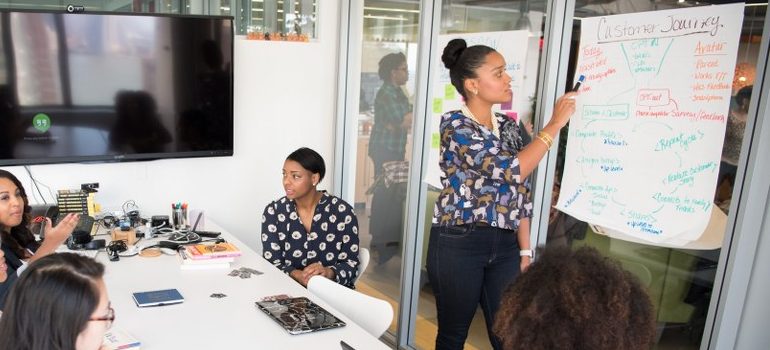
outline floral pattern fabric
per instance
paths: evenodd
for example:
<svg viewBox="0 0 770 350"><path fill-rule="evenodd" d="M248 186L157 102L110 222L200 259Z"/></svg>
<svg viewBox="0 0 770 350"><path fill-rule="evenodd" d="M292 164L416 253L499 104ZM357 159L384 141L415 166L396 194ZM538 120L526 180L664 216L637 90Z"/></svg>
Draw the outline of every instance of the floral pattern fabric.
<svg viewBox="0 0 770 350"><path fill-rule="evenodd" d="M449 226L476 223L485 223L491 226L512 230L517 230L521 219L532 217L532 204L530 198L530 184L528 179L521 180L517 155L523 145L518 124L504 115L496 113L495 118L501 134L499 138L490 130L467 117L460 111L451 111L442 116L440 128L441 132L440 165L442 172L441 182L443 187L434 209L433 226Z"/></svg>
<svg viewBox="0 0 770 350"><path fill-rule="evenodd" d="M320 262L326 267L331 267L335 272L334 280L338 283L352 288L357 276L359 241L357 219L351 206L341 199L324 192L316 206L309 233L303 226L293 200L283 197L267 205L262 216L262 233L263 257L275 266L288 274L297 269L301 269L313 263Z"/></svg>

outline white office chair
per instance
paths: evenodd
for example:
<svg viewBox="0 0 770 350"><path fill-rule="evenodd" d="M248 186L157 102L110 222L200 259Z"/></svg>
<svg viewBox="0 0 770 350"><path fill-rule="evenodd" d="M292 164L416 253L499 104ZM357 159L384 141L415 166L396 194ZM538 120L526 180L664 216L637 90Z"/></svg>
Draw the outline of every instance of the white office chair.
<svg viewBox="0 0 770 350"><path fill-rule="evenodd" d="M379 337L387 330L392 321L394 312L391 305L386 301L369 296L352 289L350 289L322 276L314 276L309 281L307 287L309 291L322 299L330 305L336 310L340 312L374 336Z"/></svg>
<svg viewBox="0 0 770 350"><path fill-rule="evenodd" d="M358 272L356 279L356 281L361 278L367 267L370 261L370 251L366 248L360 247L359 252L359 262L357 270Z"/></svg>

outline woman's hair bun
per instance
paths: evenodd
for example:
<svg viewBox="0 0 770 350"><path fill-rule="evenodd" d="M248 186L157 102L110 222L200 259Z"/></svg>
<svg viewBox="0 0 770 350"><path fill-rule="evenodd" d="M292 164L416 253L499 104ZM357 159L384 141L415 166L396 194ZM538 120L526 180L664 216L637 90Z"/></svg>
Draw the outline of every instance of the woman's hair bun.
<svg viewBox="0 0 770 350"><path fill-rule="evenodd" d="M450 41L445 47L441 58L446 68L451 70L456 64L464 50L467 48L467 42L463 39L458 38Z"/></svg>

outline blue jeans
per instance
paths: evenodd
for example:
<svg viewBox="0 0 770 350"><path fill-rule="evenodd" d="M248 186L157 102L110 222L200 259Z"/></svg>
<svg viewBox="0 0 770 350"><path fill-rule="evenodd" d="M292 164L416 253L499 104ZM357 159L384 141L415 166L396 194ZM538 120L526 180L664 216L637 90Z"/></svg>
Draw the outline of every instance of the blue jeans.
<svg viewBox="0 0 770 350"><path fill-rule="evenodd" d="M503 292L520 272L520 261L517 235L514 231L485 226L470 225L443 227L435 226L431 228L428 251L427 268L431 285L436 299L438 322L438 332L436 343L436 350L455 349L463 349L470 325L478 305L480 304L486 321L489 338L494 349L501 349L499 341L491 331Z"/></svg>

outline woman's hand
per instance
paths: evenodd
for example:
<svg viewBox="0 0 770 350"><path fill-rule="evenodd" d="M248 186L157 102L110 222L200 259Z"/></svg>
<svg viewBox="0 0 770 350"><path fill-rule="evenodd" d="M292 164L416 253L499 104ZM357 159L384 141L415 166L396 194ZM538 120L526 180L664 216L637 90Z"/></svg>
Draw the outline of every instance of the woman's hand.
<svg viewBox="0 0 770 350"><path fill-rule="evenodd" d="M530 265L531 263L531 257L527 256L521 256L520 266L520 270L522 273L526 271Z"/></svg>
<svg viewBox="0 0 770 350"><path fill-rule="evenodd" d="M574 112L576 108L575 104L575 100L578 94L575 92L569 92L559 98L555 104L553 114L550 123L552 123L560 128L564 127L568 122Z"/></svg>
<svg viewBox="0 0 770 350"><path fill-rule="evenodd" d="M312 277L316 275L321 275L331 280L334 276L334 271L330 268L323 266L321 262L316 262L306 267L303 272L306 282Z"/></svg>
<svg viewBox="0 0 770 350"><path fill-rule="evenodd" d="M54 228L50 219L51 218L46 218L45 229L45 237L40 246L30 258L28 262L32 262L56 251L72 233L79 221L79 214L71 213L67 214Z"/></svg>
<svg viewBox="0 0 770 350"><path fill-rule="evenodd" d="M54 228L51 219L46 217L45 234L45 241L51 240L56 246L60 245L70 236L77 225L79 220L79 214L71 213L65 216Z"/></svg>
<svg viewBox="0 0 770 350"><path fill-rule="evenodd" d="M299 269L294 269L296 270L291 271L289 275L295 280L302 285L306 287L307 286L307 282L303 277L303 271Z"/></svg>
<svg viewBox="0 0 770 350"><path fill-rule="evenodd" d="M294 279L301 284L306 287L310 280L313 276L320 275L326 278L330 279L334 279L334 270L328 267L324 267L319 261L308 266L301 270L297 269L293 270L289 275Z"/></svg>
<svg viewBox="0 0 770 350"><path fill-rule="evenodd" d="M408 113L404 115L404 118L400 126L403 129L409 130L411 128L413 120L413 114L412 112L408 112Z"/></svg>

